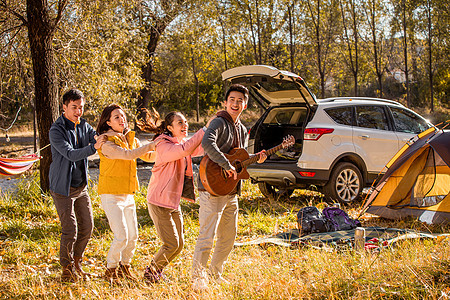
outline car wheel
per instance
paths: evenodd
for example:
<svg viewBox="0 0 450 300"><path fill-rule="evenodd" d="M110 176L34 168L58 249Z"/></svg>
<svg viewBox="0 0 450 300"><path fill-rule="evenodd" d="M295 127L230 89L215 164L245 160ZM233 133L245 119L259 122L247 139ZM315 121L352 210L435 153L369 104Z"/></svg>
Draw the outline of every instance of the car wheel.
<svg viewBox="0 0 450 300"><path fill-rule="evenodd" d="M327 184L325 185L323 190L325 195L333 200L337 200L342 203L346 204L351 203L357 201L362 191L363 187L363 181L362 176L360 171L353 163L343 162L336 165L332 172L329 180Z"/></svg>
<svg viewBox="0 0 450 300"><path fill-rule="evenodd" d="M294 190L295 189L282 188L271 185L265 182L259 182L258 185L259 189L263 195L271 200L277 200L284 197L288 198L293 194Z"/></svg>

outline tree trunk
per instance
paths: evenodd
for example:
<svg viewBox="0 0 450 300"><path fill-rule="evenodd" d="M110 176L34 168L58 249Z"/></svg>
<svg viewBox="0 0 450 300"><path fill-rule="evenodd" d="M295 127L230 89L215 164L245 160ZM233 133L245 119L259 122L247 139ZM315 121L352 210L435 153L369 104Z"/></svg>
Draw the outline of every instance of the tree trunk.
<svg viewBox="0 0 450 300"><path fill-rule="evenodd" d="M195 83L196 91L196 121L199 122L199 109L200 111L199 104L199 81L197 75L195 63L195 59L194 55L193 48L191 48L191 53L192 69Z"/></svg>
<svg viewBox="0 0 450 300"><path fill-rule="evenodd" d="M259 5L258 0L256 0L256 11L257 25L258 43L258 64L262 64L262 45L261 30L259 10Z"/></svg>
<svg viewBox="0 0 450 300"><path fill-rule="evenodd" d="M320 78L321 94L321 98L325 98L325 67L322 58L323 53L322 52L321 32L320 31L320 0L318 0L317 3L317 14L316 33L317 55L318 65L318 69Z"/></svg>
<svg viewBox="0 0 450 300"><path fill-rule="evenodd" d="M373 48L374 62L375 72L377 77L378 87L378 91L377 96L381 98L383 95L383 88L382 81L383 73L381 65L382 46L380 47L380 51L378 51L378 41L376 31L376 26L375 22L376 16L376 10L377 12L375 0L370 3L370 11L368 16L370 29L371 29ZM384 41L380 41L381 44Z"/></svg>
<svg viewBox="0 0 450 300"><path fill-rule="evenodd" d="M352 36L353 40L350 39L348 31L347 19L346 11L346 7L343 1L339 1L341 12L342 22L344 30L344 39L347 45L347 51L349 63L350 70L352 74L354 82L354 96L358 96L358 73L359 69L358 62L358 28L356 10L356 4L352 1L350 1L350 12L352 20L351 26L352 32Z"/></svg>
<svg viewBox="0 0 450 300"><path fill-rule="evenodd" d="M228 70L227 55L226 38L225 26L223 21L220 15L219 16L219 22L221 26L222 36L222 43L224 59L224 66L225 70Z"/></svg>
<svg viewBox="0 0 450 300"><path fill-rule="evenodd" d="M249 22L251 33L251 35L253 43L253 48L255 61L258 65L258 59L257 50L256 39L253 27L253 21L251 8L249 4L248 3L247 7L249 15Z"/></svg>
<svg viewBox="0 0 450 300"><path fill-rule="evenodd" d="M36 111L39 135L40 147L41 149L50 143L48 134L52 123L59 117L59 112L57 82L56 69L52 44L54 31L56 27L56 22L50 20L49 13L49 9L45 0L27 0L28 35L33 66L34 75ZM41 187L44 192L49 190L49 179L48 175L51 162L51 152L49 147L48 147L39 154L43 157L40 162L40 183Z"/></svg>
<svg viewBox="0 0 450 300"><path fill-rule="evenodd" d="M357 14L356 7L356 3L353 1L351 1L352 7L353 27L353 37L355 50L355 54L354 77L354 82L355 96L359 96L358 82L359 68L359 57L358 46L359 42L358 35L359 37Z"/></svg>
<svg viewBox="0 0 450 300"><path fill-rule="evenodd" d="M289 47L290 53L290 70L291 72L295 72L294 67L294 43L293 22L292 17L293 8L293 5L289 5L291 6L288 6L289 27L290 49Z"/></svg>
<svg viewBox="0 0 450 300"><path fill-rule="evenodd" d="M34 152L36 153L38 151L37 142L37 131L36 108L36 103L33 103L33 140Z"/></svg>
<svg viewBox="0 0 450 300"><path fill-rule="evenodd" d="M408 58L408 53L407 34L406 7L405 0L402 0L402 17L403 41L404 63L405 82L407 106L411 108L411 103L409 87L409 79Z"/></svg>
<svg viewBox="0 0 450 300"><path fill-rule="evenodd" d="M432 23L431 4L431 0L427 0L427 19L428 23L427 25L428 35L427 39L428 43L428 71L429 75L430 95L430 111L434 113L434 96L433 79L433 75L432 47Z"/></svg>
<svg viewBox="0 0 450 300"><path fill-rule="evenodd" d="M325 75L323 71L320 71L320 75L319 73L320 78L321 94L321 98L325 98Z"/></svg>
<svg viewBox="0 0 450 300"><path fill-rule="evenodd" d="M137 102L137 109L147 108L152 101L151 94L151 90L153 70L153 62L154 56L160 37L160 36L166 27L166 20L162 19L157 19L159 20L155 20L155 25L150 27L150 35L149 42L147 46L148 60L146 65L142 69L142 78L144 79L145 85L140 92L140 96Z"/></svg>

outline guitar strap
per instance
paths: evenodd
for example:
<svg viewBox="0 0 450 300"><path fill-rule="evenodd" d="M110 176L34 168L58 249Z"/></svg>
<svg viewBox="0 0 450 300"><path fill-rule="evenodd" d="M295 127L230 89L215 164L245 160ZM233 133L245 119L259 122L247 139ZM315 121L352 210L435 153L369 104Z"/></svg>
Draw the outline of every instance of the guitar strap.
<svg viewBox="0 0 450 300"><path fill-rule="evenodd" d="M244 146L241 144L240 127L240 122L236 122L238 123L234 123L234 134L235 136L233 140L234 145L233 148L238 147L238 148L242 148Z"/></svg>

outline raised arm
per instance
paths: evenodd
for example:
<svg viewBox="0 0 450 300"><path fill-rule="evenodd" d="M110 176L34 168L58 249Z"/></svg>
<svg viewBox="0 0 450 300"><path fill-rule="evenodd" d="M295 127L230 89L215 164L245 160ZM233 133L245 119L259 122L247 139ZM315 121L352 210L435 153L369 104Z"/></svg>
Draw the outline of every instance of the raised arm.
<svg viewBox="0 0 450 300"><path fill-rule="evenodd" d="M112 141L106 141L103 145L101 149L104 156L110 159L132 160L142 156L146 158L151 156L148 155L146 156L147 153L155 150L155 143L151 142L135 149L131 150L125 149L116 144Z"/></svg>
<svg viewBox="0 0 450 300"><path fill-rule="evenodd" d="M205 133L203 129L199 129L191 138L180 144L176 144L162 138L157 144L156 150L158 158L158 162L165 163L172 161L178 160L189 155L192 155L196 149L196 148L200 146L202 139Z"/></svg>
<svg viewBox="0 0 450 300"><path fill-rule="evenodd" d="M94 146L96 141L95 140L85 147L77 149L74 149L70 143L66 140L66 136L61 131L54 127L50 128L49 136L50 142L53 148L57 151L66 159L73 162L81 160L86 158L96 152L96 150Z"/></svg>
<svg viewBox="0 0 450 300"><path fill-rule="evenodd" d="M146 162L155 162L156 158L156 155L155 146L151 151L147 152L140 156L138 157L141 159ZM139 139L136 138L136 141L140 148L142 145ZM154 145L156 145L155 144L152 140L150 143Z"/></svg>

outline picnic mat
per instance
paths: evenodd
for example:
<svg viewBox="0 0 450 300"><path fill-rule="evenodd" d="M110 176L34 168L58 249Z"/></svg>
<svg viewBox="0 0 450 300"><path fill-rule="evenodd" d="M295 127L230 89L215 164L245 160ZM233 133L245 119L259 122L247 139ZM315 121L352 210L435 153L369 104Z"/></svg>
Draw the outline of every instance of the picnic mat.
<svg viewBox="0 0 450 300"><path fill-rule="evenodd" d="M347 246L352 247L353 241L354 241L355 229L345 231L341 231L318 233L311 234L300 237L298 229L293 229L289 231L266 237L259 238L245 242L235 242L234 246L257 245L265 246L270 244L288 247L296 247L304 245L321 246ZM392 245L394 243L400 240L418 238L435 238L438 236L450 236L449 234L439 234L420 232L408 229L403 229L380 227L365 227L365 236L366 246L375 245L375 247Z"/></svg>

